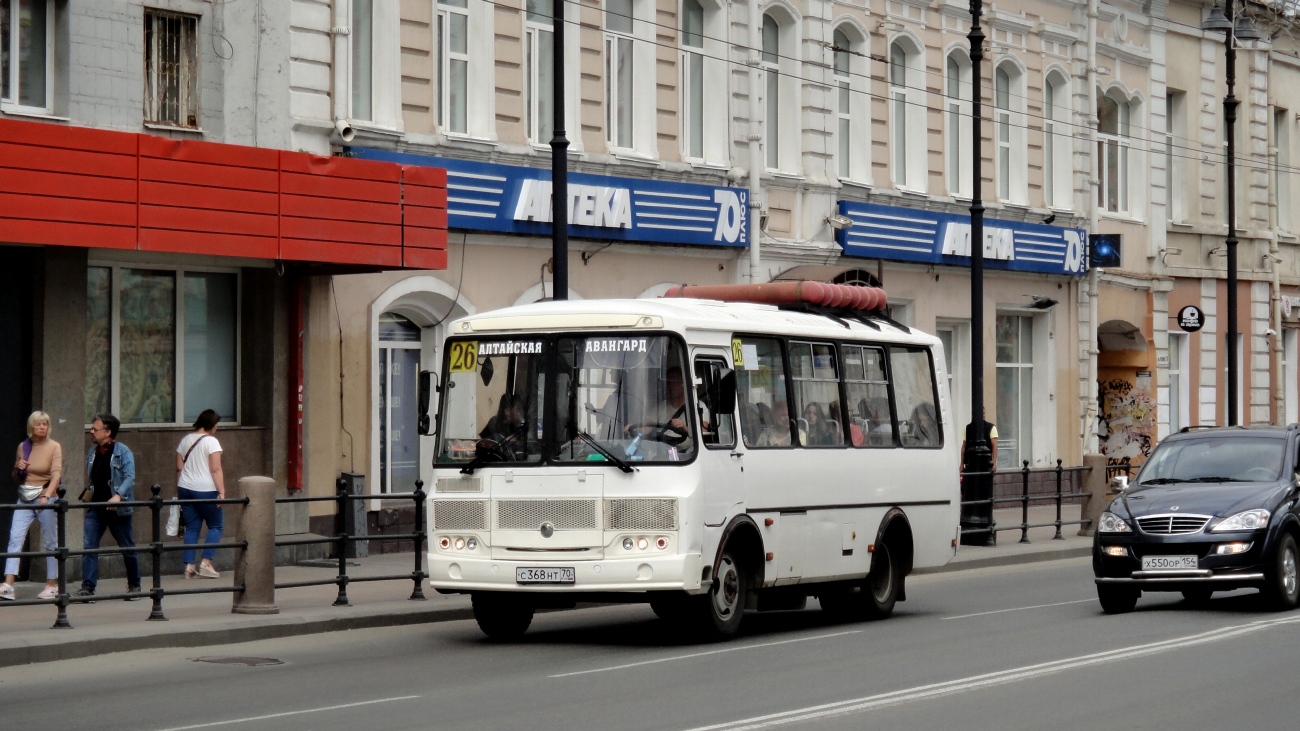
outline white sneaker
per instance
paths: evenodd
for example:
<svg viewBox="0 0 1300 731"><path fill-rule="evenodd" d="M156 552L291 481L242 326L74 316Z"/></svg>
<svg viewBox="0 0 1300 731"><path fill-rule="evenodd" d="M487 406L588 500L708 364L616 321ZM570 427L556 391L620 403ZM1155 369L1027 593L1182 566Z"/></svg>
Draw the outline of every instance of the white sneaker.
<svg viewBox="0 0 1300 731"><path fill-rule="evenodd" d="M36 595L38 599L44 600L57 599L59 591L57 586L46 586L43 591Z"/></svg>
<svg viewBox="0 0 1300 731"><path fill-rule="evenodd" d="M13 586L7 583L0 583L0 599L12 601L16 599L15 591Z"/></svg>

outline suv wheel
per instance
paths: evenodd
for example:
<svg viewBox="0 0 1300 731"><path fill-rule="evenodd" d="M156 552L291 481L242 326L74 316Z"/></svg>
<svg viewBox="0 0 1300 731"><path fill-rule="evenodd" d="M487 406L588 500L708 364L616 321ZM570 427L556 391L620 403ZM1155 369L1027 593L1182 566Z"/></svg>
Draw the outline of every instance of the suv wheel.
<svg viewBox="0 0 1300 731"><path fill-rule="evenodd" d="M1097 584L1098 599L1105 614L1120 614L1129 612L1133 610L1140 595L1140 590L1127 587L1107 584Z"/></svg>
<svg viewBox="0 0 1300 731"><path fill-rule="evenodd" d="M1279 542L1270 570L1266 572L1265 584L1262 591L1266 604L1275 611L1285 611L1295 608L1300 598L1300 578L1297 567L1299 560L1296 540L1290 533L1284 533Z"/></svg>

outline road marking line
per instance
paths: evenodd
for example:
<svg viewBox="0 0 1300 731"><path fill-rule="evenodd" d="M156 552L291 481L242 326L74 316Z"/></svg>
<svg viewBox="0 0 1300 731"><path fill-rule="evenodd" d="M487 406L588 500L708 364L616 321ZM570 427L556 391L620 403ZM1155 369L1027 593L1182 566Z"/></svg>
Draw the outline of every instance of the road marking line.
<svg viewBox="0 0 1300 731"><path fill-rule="evenodd" d="M989 611L969 614L944 617L939 618L946 620L966 618L1011 612L1053 607L1097 601L1094 598L1047 604L1013 608Z"/></svg>
<svg viewBox="0 0 1300 731"><path fill-rule="evenodd" d="M803 638L799 638L706 651L619 665L552 675L547 676L551 678L561 678L630 668L731 652L769 647L801 642L811 641L861 633L861 629Z"/></svg>
<svg viewBox="0 0 1300 731"><path fill-rule="evenodd" d="M160 731L184 731L265 720L290 716L344 709L381 703L420 698L418 695L405 696L372 700L297 711L284 712L208 723L169 728Z"/></svg>
<svg viewBox="0 0 1300 731"><path fill-rule="evenodd" d="M1040 677L1044 675L1106 662L1144 656L1228 639L1278 625L1300 623L1300 615L1287 618L1258 621L1237 626L1153 643L1058 660L907 689L734 721L694 728L688 731L752 731L870 710L911 701L964 692L990 686Z"/></svg>

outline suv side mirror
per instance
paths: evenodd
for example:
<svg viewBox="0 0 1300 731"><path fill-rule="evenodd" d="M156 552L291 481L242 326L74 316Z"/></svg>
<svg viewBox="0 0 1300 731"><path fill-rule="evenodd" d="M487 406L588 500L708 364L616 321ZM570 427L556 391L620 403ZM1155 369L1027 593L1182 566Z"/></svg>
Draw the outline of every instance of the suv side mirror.
<svg viewBox="0 0 1300 731"><path fill-rule="evenodd" d="M432 385L437 375L430 371L420 371L418 378L418 405L417 409L418 419L418 433L423 436L432 435L431 422L429 411L431 397Z"/></svg>

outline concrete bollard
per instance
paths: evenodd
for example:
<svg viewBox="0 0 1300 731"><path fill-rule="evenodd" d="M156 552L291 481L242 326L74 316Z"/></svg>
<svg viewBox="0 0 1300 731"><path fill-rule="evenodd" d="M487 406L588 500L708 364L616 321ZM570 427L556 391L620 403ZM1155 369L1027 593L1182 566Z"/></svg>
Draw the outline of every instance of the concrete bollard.
<svg viewBox="0 0 1300 731"><path fill-rule="evenodd" d="M1083 466L1089 469L1084 477L1083 488L1090 495L1084 501L1081 507L1081 520L1090 521L1080 526L1079 536L1091 536L1095 533L1097 522L1107 503L1107 458L1101 454L1086 454L1083 458Z"/></svg>
<svg viewBox="0 0 1300 731"><path fill-rule="evenodd" d="M246 548L236 550L234 584L244 586L244 590L233 594L232 613L251 614L278 614L278 608L275 603L275 481L269 477L252 476L239 479L239 491L249 499L238 526L237 540L248 542Z"/></svg>

